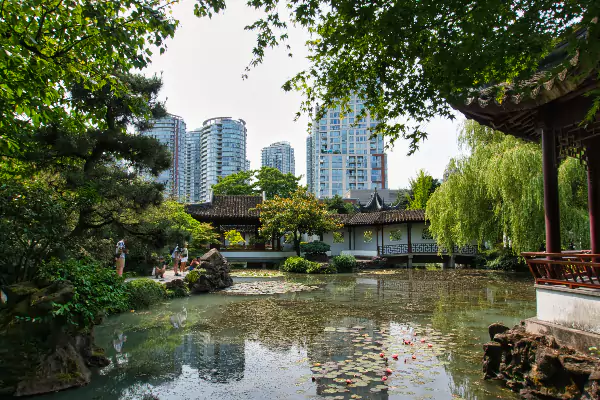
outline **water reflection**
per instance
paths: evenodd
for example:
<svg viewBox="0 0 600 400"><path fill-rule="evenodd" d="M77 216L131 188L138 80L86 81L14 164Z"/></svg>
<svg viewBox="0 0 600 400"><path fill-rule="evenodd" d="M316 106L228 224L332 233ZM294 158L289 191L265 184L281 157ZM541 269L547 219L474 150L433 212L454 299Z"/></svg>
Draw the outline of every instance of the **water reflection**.
<svg viewBox="0 0 600 400"><path fill-rule="evenodd" d="M276 296L246 297L213 294L175 301L150 311L113 317L97 330L97 337L113 361L111 365L100 371L88 387L49 396L60 399L140 399L146 394L161 399L205 399L304 398L327 396L340 398L399 399L425 398L446 399L461 397L466 399L517 398L492 382L482 382L480 372L481 346L487 339L487 325L497 321L513 324L534 313L534 293L528 281L500 275L454 272L405 271L392 276L372 276L294 277L288 279L323 287L319 291Z"/></svg>

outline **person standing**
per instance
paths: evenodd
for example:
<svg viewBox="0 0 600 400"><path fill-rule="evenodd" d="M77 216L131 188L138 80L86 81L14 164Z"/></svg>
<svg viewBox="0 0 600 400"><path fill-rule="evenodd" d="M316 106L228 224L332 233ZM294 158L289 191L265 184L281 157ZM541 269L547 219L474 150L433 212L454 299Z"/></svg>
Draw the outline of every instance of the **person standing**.
<svg viewBox="0 0 600 400"><path fill-rule="evenodd" d="M126 246L126 239L122 239L117 243L116 248L115 256L116 260L116 269L117 275L122 276L124 268L125 262L125 255L128 251L127 247Z"/></svg>
<svg viewBox="0 0 600 400"><path fill-rule="evenodd" d="M176 276L180 276L179 272L178 274L180 262L180 251L178 246L177 244L172 254L173 264L174 275Z"/></svg>
<svg viewBox="0 0 600 400"><path fill-rule="evenodd" d="M188 251L187 244L184 244L184 246L182 250L181 251L181 257L180 270L181 274L183 274L187 266L188 256L189 255Z"/></svg>

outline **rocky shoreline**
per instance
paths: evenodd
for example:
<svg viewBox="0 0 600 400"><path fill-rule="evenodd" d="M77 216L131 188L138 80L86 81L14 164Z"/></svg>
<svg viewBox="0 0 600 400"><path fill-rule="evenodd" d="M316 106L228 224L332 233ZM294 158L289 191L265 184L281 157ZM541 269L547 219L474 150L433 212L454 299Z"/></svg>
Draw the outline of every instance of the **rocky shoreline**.
<svg viewBox="0 0 600 400"><path fill-rule="evenodd" d="M520 394L523 399L531 400L600 399L600 358L586 355L564 346L559 346L553 336L531 334L527 332L523 326L517 326L512 329L500 324L492 324L489 328L491 342L485 343L484 348L483 367L484 379L495 379L504 381L509 388Z"/></svg>

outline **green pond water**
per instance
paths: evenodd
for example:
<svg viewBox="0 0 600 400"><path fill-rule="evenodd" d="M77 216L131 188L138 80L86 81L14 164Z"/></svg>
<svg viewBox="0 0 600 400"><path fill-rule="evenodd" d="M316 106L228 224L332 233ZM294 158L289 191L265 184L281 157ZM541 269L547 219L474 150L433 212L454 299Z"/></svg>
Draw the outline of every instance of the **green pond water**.
<svg viewBox="0 0 600 400"><path fill-rule="evenodd" d="M514 399L519 398L496 382L481 380L482 344L489 340L487 326L495 321L511 326L535 314L535 294L530 277L467 270L459 271L404 271L388 275L364 274L328 276L290 276L278 279L320 286L316 291L275 295L247 296L227 294L208 294L170 301L152 308L110 317L96 331L97 344L105 347L112 364L96 372L89 386L39 397L45 399L308 399L320 398L341 399ZM260 282L261 278L246 278L234 282Z"/></svg>

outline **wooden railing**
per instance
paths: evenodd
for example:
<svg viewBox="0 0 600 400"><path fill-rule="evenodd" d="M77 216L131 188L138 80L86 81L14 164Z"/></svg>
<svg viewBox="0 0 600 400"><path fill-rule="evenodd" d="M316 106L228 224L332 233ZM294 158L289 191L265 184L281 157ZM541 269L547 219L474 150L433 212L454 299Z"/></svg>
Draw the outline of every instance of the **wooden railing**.
<svg viewBox="0 0 600 400"><path fill-rule="evenodd" d="M520 253L526 260L528 266L537 284L560 285L564 285L570 288L576 288L580 287L600 289L600 254L592 254L588 251L568 251L561 253L529 252Z"/></svg>
<svg viewBox="0 0 600 400"><path fill-rule="evenodd" d="M383 256L388 255L393 255L408 254L408 244L395 244L393 245L386 245L378 247L379 254ZM412 243L412 253L421 254L438 254L438 247L436 243ZM463 255L477 255L477 246L467 245L462 247L454 246L453 253ZM442 249L441 253L446 254L448 250Z"/></svg>

